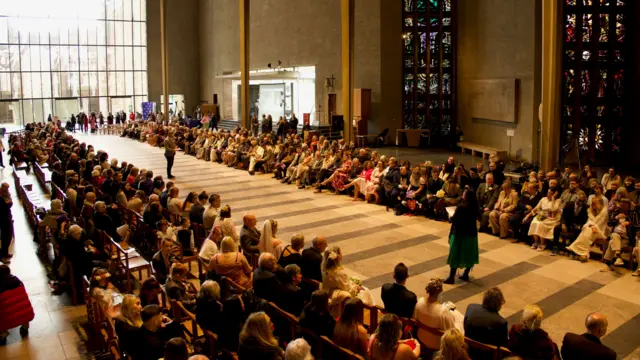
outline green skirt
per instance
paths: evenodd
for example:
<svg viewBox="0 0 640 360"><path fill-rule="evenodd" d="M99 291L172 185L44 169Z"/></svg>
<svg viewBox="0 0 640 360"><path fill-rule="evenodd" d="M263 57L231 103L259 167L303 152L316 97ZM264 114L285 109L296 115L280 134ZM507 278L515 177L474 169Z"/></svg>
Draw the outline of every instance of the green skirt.
<svg viewBox="0 0 640 360"><path fill-rule="evenodd" d="M449 241L450 245L450 250L447 262L452 268L470 268L479 263L478 236L457 236L451 233Z"/></svg>

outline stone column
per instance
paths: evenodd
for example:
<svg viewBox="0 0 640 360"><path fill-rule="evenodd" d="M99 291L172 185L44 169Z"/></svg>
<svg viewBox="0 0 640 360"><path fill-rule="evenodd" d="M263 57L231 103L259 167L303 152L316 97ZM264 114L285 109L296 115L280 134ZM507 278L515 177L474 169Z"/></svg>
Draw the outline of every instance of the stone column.
<svg viewBox="0 0 640 360"><path fill-rule="evenodd" d="M341 16L342 38L342 87L344 126L344 139L347 145L351 141L355 141L355 137L353 131L353 103L354 81L354 27L355 5L355 0L341 0Z"/></svg>
<svg viewBox="0 0 640 360"><path fill-rule="evenodd" d="M240 61L241 83L241 103L242 109L241 113L242 125L246 128L250 129L249 108L250 108L249 83L249 46L250 36L249 32L250 28L250 0L239 0L240 12Z"/></svg>
<svg viewBox="0 0 640 360"><path fill-rule="evenodd" d="M550 171L557 166L560 153L561 119L561 88L562 40L562 2L555 0L542 0L542 103L540 111L541 128L540 155L541 166L545 171Z"/></svg>
<svg viewBox="0 0 640 360"><path fill-rule="evenodd" d="M162 86L163 102L162 111L164 114L165 118L169 119L169 104L168 65L168 52L167 29L166 15L167 9L167 0L160 0L160 24L161 46L161 62L162 72L161 76L162 80Z"/></svg>

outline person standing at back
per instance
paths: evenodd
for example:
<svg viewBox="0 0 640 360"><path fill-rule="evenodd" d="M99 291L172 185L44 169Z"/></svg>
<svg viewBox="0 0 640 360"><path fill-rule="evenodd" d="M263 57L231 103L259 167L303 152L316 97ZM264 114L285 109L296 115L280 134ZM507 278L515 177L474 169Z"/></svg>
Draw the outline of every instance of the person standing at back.
<svg viewBox="0 0 640 360"><path fill-rule="evenodd" d="M381 297L386 310L401 317L410 318L412 317L417 300L417 296L405 287L408 276L409 278L408 269L405 264L400 263L395 266L393 275L395 282L384 284L381 291Z"/></svg>
<svg viewBox="0 0 640 360"><path fill-rule="evenodd" d="M572 333L567 333L564 337L561 352L563 360L589 360L593 359L604 360L614 360L617 356L616 352L601 343L600 339L607 333L608 322L605 316L599 313L591 313L586 317L585 324L587 331L585 334L580 335Z"/></svg>
<svg viewBox="0 0 640 360"><path fill-rule="evenodd" d="M174 161L175 154L176 150L176 145L174 139L173 134L170 130L166 139L164 140L165 154L164 154L167 161L167 176L170 180L175 178L171 172Z"/></svg>

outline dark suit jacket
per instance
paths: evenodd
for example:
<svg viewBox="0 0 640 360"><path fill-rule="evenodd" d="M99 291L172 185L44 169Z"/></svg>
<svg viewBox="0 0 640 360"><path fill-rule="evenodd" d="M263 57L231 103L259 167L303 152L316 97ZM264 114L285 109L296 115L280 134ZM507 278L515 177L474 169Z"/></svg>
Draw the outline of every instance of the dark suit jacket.
<svg viewBox="0 0 640 360"><path fill-rule="evenodd" d="M253 275L253 284L254 294L258 297L268 301L277 302L278 298L278 294L280 287L280 283L277 277L273 272L260 269L261 268L255 268Z"/></svg>
<svg viewBox="0 0 640 360"><path fill-rule="evenodd" d="M259 247L258 247L260 239L261 233L257 229L253 228L249 228L243 225L243 226L240 232L240 242L242 250L245 254L259 254Z"/></svg>
<svg viewBox="0 0 640 360"><path fill-rule="evenodd" d="M487 344L498 346L507 346L508 341L507 337L508 331L508 325L507 320L497 313L489 311L479 304L470 304L467 308L464 320L464 325L465 335L473 340Z"/></svg>
<svg viewBox="0 0 640 360"><path fill-rule="evenodd" d="M486 208L493 210L494 206L498 199L500 191L500 186L496 184L491 185L491 191L488 190L489 186L485 183L481 183L476 193L478 202L481 212Z"/></svg>
<svg viewBox="0 0 640 360"><path fill-rule="evenodd" d="M199 224L203 224L203 219L204 207L199 202L194 204L193 204L191 208L190 207L189 216L190 222Z"/></svg>
<svg viewBox="0 0 640 360"><path fill-rule="evenodd" d="M388 283L383 285L381 292L381 297L384 304L385 310L395 314L400 317L411 318L413 314L415 306L417 302L417 298L415 294L407 289L406 287L397 283Z"/></svg>
<svg viewBox="0 0 640 360"><path fill-rule="evenodd" d="M317 248L310 247L302 251L302 258L300 263L301 271L303 277L319 281L321 282L322 280L321 266L322 260L322 254Z"/></svg>
<svg viewBox="0 0 640 360"><path fill-rule="evenodd" d="M275 303L282 309L289 313L299 317L303 307L304 303L303 290L291 283L287 283L280 286L279 301Z"/></svg>
<svg viewBox="0 0 640 360"><path fill-rule="evenodd" d="M562 358L565 360L615 360L617 355L615 351L602 344L598 338L590 334L586 333L582 335L568 333L564 336L561 352Z"/></svg>
<svg viewBox="0 0 640 360"><path fill-rule="evenodd" d="M155 276L160 284L165 284L168 276L169 270L165 263L164 258L160 250L152 257L152 265L155 272ZM171 258L167 260L169 260L169 264L171 264L172 260Z"/></svg>

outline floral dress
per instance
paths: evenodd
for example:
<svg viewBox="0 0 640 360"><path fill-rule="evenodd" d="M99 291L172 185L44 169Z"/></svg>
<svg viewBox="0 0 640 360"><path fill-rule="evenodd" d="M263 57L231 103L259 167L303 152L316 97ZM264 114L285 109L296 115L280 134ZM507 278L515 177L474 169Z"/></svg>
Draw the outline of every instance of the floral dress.
<svg viewBox="0 0 640 360"><path fill-rule="evenodd" d="M345 180L347 180L351 169L352 163L349 159L349 161L344 162L341 168L334 173L332 185L336 191L340 191L344 190L345 184Z"/></svg>

